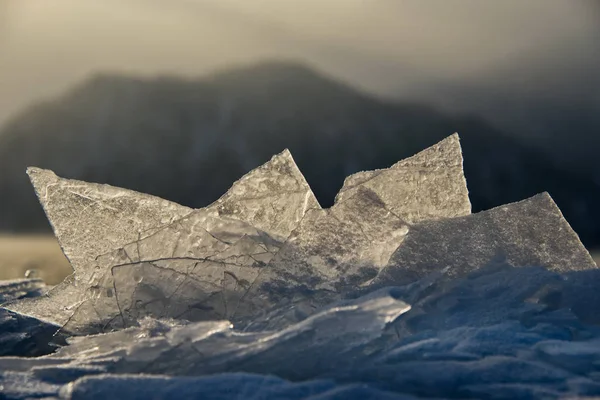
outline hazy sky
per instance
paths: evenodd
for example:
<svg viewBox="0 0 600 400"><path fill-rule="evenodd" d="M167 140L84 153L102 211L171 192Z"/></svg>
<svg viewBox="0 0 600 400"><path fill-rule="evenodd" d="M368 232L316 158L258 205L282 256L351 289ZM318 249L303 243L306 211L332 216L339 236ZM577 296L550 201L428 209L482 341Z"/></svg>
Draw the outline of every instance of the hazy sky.
<svg viewBox="0 0 600 400"><path fill-rule="evenodd" d="M0 0L0 123L8 116L35 100L57 94L93 73L101 71L118 71L131 73L201 75L221 67L271 58L306 60L329 73L339 76L369 90L390 94L410 95L410 91L429 82L461 82L516 68L539 68L542 75L578 74L600 60L600 6L592 0L278 0Z"/></svg>

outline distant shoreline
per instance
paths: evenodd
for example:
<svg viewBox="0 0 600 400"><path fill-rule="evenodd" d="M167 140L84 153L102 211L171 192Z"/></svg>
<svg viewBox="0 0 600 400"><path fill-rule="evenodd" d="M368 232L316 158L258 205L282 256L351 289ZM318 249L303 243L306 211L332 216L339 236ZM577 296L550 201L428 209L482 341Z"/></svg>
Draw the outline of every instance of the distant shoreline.
<svg viewBox="0 0 600 400"><path fill-rule="evenodd" d="M16 279L25 277L25 272L30 269L34 269L38 271L38 277L44 280L47 284L52 285L58 284L67 276L71 273L71 268L68 261L62 252L55 237L50 234L23 234L13 235L5 233L0 233L0 280Z"/></svg>

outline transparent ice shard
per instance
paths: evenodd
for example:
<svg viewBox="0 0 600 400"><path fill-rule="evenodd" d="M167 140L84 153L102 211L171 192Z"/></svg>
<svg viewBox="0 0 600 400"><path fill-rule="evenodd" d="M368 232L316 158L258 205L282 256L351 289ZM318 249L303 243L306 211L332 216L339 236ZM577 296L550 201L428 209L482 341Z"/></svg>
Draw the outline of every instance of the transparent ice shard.
<svg viewBox="0 0 600 400"><path fill-rule="evenodd" d="M310 210L300 224L266 268L261 270L260 275L247 296L252 300L241 305L242 308L236 318L246 321L254 319L264 311L293 303L297 307L309 307L315 309L345 294L368 286L371 281L388 262L390 257L402 242L409 231L409 226L388 209L381 199L370 189L361 187L356 190L354 195L326 210Z"/></svg>
<svg viewBox="0 0 600 400"><path fill-rule="evenodd" d="M360 173L347 178L333 208L322 210L287 150L275 156L269 162L244 176L220 199L206 208L190 211L184 216L155 220L128 242L117 244L121 239L102 247L84 247L86 264L37 303L16 302L13 308L63 324L66 332L77 334L104 332L135 326L146 317L199 321L225 319L249 331L266 326L286 327L307 319L326 304L383 286L406 284L443 270L447 278L462 275L487 264L500 254L512 266L540 265L561 272L596 268L590 256L548 195L540 195L528 200L472 215L462 169L462 159L458 136L454 135L428 149L385 170ZM48 206L50 218L65 224L57 201ZM71 193L69 188L66 202L81 208L81 193ZM118 207L116 194L108 199L110 207ZM93 184L115 194L123 190ZM106 253L90 256L103 247L110 247ZM115 218L108 211L102 218ZM145 205L144 194L137 199Z"/></svg>
<svg viewBox="0 0 600 400"><path fill-rule="evenodd" d="M182 332L186 325L172 321L160 321L148 318L141 320L138 326L124 329L119 331L102 334L86 336L77 336L67 339L69 345L61 348L52 356L58 359L73 360L80 360L84 362L90 359L102 359L114 357L122 357L124 354L123 350L134 343L137 340L148 340L154 338L163 337L168 333L176 329ZM226 321L212 321L204 323L197 323L189 325L195 327L195 333L196 337L201 338L204 331L206 335L231 329L231 324Z"/></svg>
<svg viewBox="0 0 600 400"><path fill-rule="evenodd" d="M362 172L349 176L345 181L343 186L336 198L336 203L341 202L353 196L361 188L368 188L376 194L390 211L406 222L411 224L423 221L454 217L467 215L471 213L471 209L465 177L463 171L463 159L458 134L455 134L409 158L403 160L386 169Z"/></svg>
<svg viewBox="0 0 600 400"><path fill-rule="evenodd" d="M176 317L194 320L233 316L237 311L239 303L258 275L258 268L268 262L281 246L280 239L284 240L302 219L308 210L320 207L308 185L287 150L239 180L221 199L204 209L197 210L167 226L146 231L135 241L117 250L99 257L89 283L91 301L81 305L64 327L71 332L85 332L87 324L103 330L129 326L146 314L161 317ZM149 303L149 291L163 300ZM148 274L143 282L129 279L140 274ZM165 274L174 279L171 283L160 278ZM121 318L115 319L117 310ZM93 321L99 317L101 322Z"/></svg>
<svg viewBox="0 0 600 400"><path fill-rule="evenodd" d="M197 321L232 317L260 271L278 250L281 244L265 233L244 222L234 219L209 216L206 212L198 211L136 242L98 258L96 270L100 272L92 278L86 301L76 309L64 328L71 333L103 332L134 325L143 317L150 316L157 318L178 318Z"/></svg>
<svg viewBox="0 0 600 400"><path fill-rule="evenodd" d="M546 193L542 193L526 200L498 207L490 210L467 216L435 221L428 221L412 226L404 241L392 255L388 266L383 269L374 282L379 285L396 285L412 281L445 267L449 276L460 276L486 265L492 260L500 256L510 265L522 267L531 266L541 266L556 272L581 271L598 268L595 263L550 196Z"/></svg>
<svg viewBox="0 0 600 400"><path fill-rule="evenodd" d="M257 317L259 311L292 304L295 310L304 309L308 312L346 293L369 286L373 280L388 263L390 257L401 244L413 224L423 221L467 215L472 211L462 167L462 155L458 135L455 134L410 158L400 161L389 169L363 172L348 177L338 195L334 206L327 210L310 210L296 230L290 236L282 249L258 278L248 297L259 300L242 305L245 309L237 316L246 322ZM297 318L305 317L305 312L299 312ZM290 323L295 321L296 317L289 315ZM258 307L254 311L247 308Z"/></svg>
<svg viewBox="0 0 600 400"><path fill-rule="evenodd" d="M90 263L98 256L135 240L140 233L155 226L168 224L190 213L192 209L157 197L125 189L105 185L60 178L51 171L37 168L28 168L27 172L62 249L69 260L78 279L84 281L88 276Z"/></svg>
<svg viewBox="0 0 600 400"><path fill-rule="evenodd" d="M116 298L121 316L125 326L134 326L144 317L185 319L191 321L216 320L224 318L227 314L227 302L223 294L223 287L221 283L227 274L223 272L223 266L218 263L196 261L188 262L178 262L174 260L169 262L142 263L117 267L113 270ZM201 268L205 271L202 277L197 277L194 273L196 268Z"/></svg>
<svg viewBox="0 0 600 400"><path fill-rule="evenodd" d="M7 306L11 309L62 325L69 321L83 323L80 316L73 316L74 309L92 309L86 302L91 292L97 291L101 280L106 294L110 296L111 279L107 275L111 267L122 263L97 262L107 253L118 252L118 258L128 258L130 262L147 258L160 259L180 257L184 254L206 257L216 254L241 237L241 233L234 230L230 232L232 221L239 221L255 233L257 231L246 222L250 222L269 238L265 243L269 252L275 249L271 243L285 239L310 208L320 207L310 188L291 157L287 150L238 180L224 196L207 208L194 211L158 198L118 188L58 178L52 172L33 168L28 170L37 193L65 253L74 267L74 274L47 294L36 300L16 302ZM193 226L182 226L190 221L180 221L182 217L193 214ZM214 235L213 242L198 238L203 235ZM206 248L202 251L196 247L198 239ZM99 326L107 321L88 321ZM93 316L103 313L94 308Z"/></svg>
<svg viewBox="0 0 600 400"><path fill-rule="evenodd" d="M311 189L294 161L288 149L275 156L267 163L253 170L236 182L227 193L210 207L216 207L220 216L240 219L265 232L278 240L285 240L303 218L308 209L321 208Z"/></svg>
<svg viewBox="0 0 600 400"><path fill-rule="evenodd" d="M81 293L93 272L92 264L96 257L136 239L140 233L156 225L167 224L190 213L190 209L157 197L111 186L60 178L51 171L31 167L27 171L40 201L53 228L60 245L73 267L74 273L62 283L43 296L33 299L16 302L7 306L12 310L62 325L70 316L73 309L81 299Z"/></svg>

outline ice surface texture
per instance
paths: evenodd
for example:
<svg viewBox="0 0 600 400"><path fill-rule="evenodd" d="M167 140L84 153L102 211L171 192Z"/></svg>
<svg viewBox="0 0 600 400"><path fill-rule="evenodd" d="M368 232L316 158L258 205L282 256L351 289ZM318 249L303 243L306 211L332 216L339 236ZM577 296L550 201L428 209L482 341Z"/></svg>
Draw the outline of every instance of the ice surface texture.
<svg viewBox="0 0 600 400"><path fill-rule="evenodd" d="M7 397L126 398L197 396L204 398L401 399L417 397L448 398L559 398L565 395L599 395L600 296L595 289L600 272L548 193L472 215L457 134L385 170L361 172L347 178L331 209L322 209L287 150L241 178L224 196L206 208L193 210L161 199L123 189L59 178L51 172L34 168L27 170L40 200L75 273L47 293L33 281L10 283L0 288L4 308L0 317L0 355L45 357L0 359L0 388Z"/></svg>
<svg viewBox="0 0 600 400"><path fill-rule="evenodd" d="M104 334L69 338L69 345L48 356L35 358L0 358L0 383L11 398L24 398L33 394L71 399L96 398L119 398L136 399L198 396L209 399L343 399L474 398L497 399L543 398L556 399L600 394L598 367L600 360L600 327L585 320L587 308L600 309L600 299L594 286L582 291L581 282L600 279L598 270L562 274L539 267L517 268L498 262L457 279L442 273L431 275L409 285L380 289L353 300L344 300L330 305L302 321L282 329L245 333L234 330L228 321L208 321L200 322L141 320L139 326Z"/></svg>
<svg viewBox="0 0 600 400"><path fill-rule="evenodd" d="M74 268L74 274L43 297L11 304L10 309L61 325L65 324L82 303L90 297L95 298L105 274L110 272L110 265L99 266L98 257L128 245L141 253L131 255L132 259L142 260L149 256L151 260L186 256L203 259L211 256L250 232L260 232L271 241L284 240L303 217L306 210L320 206L287 150L239 180L223 197L205 209L194 210L151 196L109 186L62 179L50 171L30 168L28 172L61 246ZM121 253L130 256L124 248Z"/></svg>

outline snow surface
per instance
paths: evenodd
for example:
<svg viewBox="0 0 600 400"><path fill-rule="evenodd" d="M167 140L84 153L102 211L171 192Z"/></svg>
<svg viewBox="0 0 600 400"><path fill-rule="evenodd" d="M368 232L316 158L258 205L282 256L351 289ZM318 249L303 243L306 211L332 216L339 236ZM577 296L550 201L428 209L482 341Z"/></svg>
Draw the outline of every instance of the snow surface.
<svg viewBox="0 0 600 400"><path fill-rule="evenodd" d="M57 397L66 399L109 398L145 399L152 398L256 399L336 399L475 398L559 398L600 395L600 296L591 283L585 291L581 283L600 279L600 271L559 274L540 267L515 268L500 263L488 266L462 279L449 278L445 272L430 276L410 285L380 289L356 299L336 303L292 326L266 331L240 332L227 321L182 322L173 320L163 321L147 318L139 326L111 333L67 339L70 344L49 355L36 358L0 357L0 384L5 398Z"/></svg>

